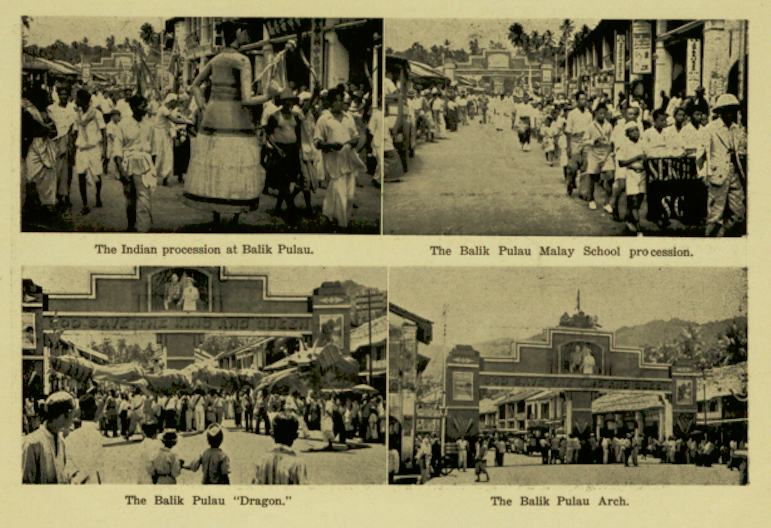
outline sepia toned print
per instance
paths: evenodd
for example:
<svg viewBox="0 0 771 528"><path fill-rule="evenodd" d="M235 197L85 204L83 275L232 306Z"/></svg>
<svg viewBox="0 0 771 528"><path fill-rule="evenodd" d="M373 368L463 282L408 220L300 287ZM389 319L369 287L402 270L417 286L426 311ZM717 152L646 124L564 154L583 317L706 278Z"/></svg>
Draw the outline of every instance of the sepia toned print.
<svg viewBox="0 0 771 528"><path fill-rule="evenodd" d="M377 19L172 17L166 18L23 17L21 202L23 231L96 231L228 233L335 233L380 234L381 103L382 21ZM74 32L80 36L70 45L64 41Z"/></svg>
<svg viewBox="0 0 771 528"><path fill-rule="evenodd" d="M746 271L739 269L661 269L585 268L580 270L523 268L391 268L390 275L391 302L389 358L393 374L389 381L389 482L397 484L468 485L488 481L497 485L652 485L747 484L748 434ZM638 298L628 286L646 283L647 296Z"/></svg>
<svg viewBox="0 0 771 528"><path fill-rule="evenodd" d="M743 236L746 230L747 148L748 22L741 20L576 20L572 19L386 19L386 116L390 116L395 164L385 163L384 233L398 235L606 236Z"/></svg>
<svg viewBox="0 0 771 528"><path fill-rule="evenodd" d="M22 481L27 484L380 484L385 482L386 274L383 268L276 269L272 272L228 269L221 267L155 267L95 269L45 267L24 269L22 319L40 323L31 326L32 342L23 344L23 420Z"/></svg>

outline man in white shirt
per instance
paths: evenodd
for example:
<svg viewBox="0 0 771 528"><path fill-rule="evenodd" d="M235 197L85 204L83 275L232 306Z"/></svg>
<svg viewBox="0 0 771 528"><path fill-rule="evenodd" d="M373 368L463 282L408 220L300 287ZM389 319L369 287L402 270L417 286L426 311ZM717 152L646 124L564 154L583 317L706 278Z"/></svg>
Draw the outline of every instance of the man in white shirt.
<svg viewBox="0 0 771 528"><path fill-rule="evenodd" d="M624 145L628 139L626 133L626 123L637 123L639 118L640 108L636 105L631 105L625 111L625 119L621 119L615 126L611 135L611 142L613 146L613 152L615 164L615 174L610 202L613 217L614 221L620 221L618 206L619 201L626 188L626 181L627 169L620 166L617 153Z"/></svg>
<svg viewBox="0 0 771 528"><path fill-rule="evenodd" d="M667 121L667 114L661 110L657 110L653 112L654 126L643 133L643 143L646 155L650 158L663 158L668 156L669 147L664 131Z"/></svg>
<svg viewBox="0 0 771 528"><path fill-rule="evenodd" d="M468 106L469 102L467 97L465 93L460 96L457 102L458 107L461 121L463 126L468 126Z"/></svg>
<svg viewBox="0 0 771 528"><path fill-rule="evenodd" d="M103 451L103 439L99 429L99 425L96 419L98 410L96 401L92 395L87 395L80 399L79 405L80 409L81 426L70 433L66 440L68 459L68 471L72 482L82 484L104 484Z"/></svg>
<svg viewBox="0 0 771 528"><path fill-rule="evenodd" d="M565 131L567 142L567 151L569 160L568 167L568 174L567 189L568 195L572 195L572 190L576 188L576 176L586 170L586 159L583 146L584 138L588 131L593 119L591 112L587 108L587 97L584 91L578 91L575 96L576 103L576 107L569 112L566 125Z"/></svg>
<svg viewBox="0 0 771 528"><path fill-rule="evenodd" d="M684 107L680 106L675 109L673 125L665 127L663 133L668 146L668 153L669 157L678 157L686 155L682 133L686 120L686 111Z"/></svg>

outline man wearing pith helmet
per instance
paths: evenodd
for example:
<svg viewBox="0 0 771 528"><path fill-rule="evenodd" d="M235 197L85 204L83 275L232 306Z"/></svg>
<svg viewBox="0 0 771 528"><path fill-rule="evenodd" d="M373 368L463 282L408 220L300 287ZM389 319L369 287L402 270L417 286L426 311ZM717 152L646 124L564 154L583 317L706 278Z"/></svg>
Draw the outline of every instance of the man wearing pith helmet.
<svg viewBox="0 0 771 528"><path fill-rule="evenodd" d="M705 236L722 236L729 232L737 223L744 220L745 214L744 173L738 158L739 150L744 143L743 139L744 131L738 123L738 114L740 107L738 99L733 94L722 94L717 100L713 109L718 118L706 128L707 136L706 153L707 159L706 182L708 186L708 206Z"/></svg>

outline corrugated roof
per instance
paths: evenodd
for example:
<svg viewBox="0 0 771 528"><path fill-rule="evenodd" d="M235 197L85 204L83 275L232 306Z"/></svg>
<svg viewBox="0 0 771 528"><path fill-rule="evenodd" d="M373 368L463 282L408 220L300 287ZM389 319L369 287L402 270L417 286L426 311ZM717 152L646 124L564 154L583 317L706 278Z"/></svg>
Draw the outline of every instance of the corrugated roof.
<svg viewBox="0 0 771 528"><path fill-rule="evenodd" d="M376 346L380 344L385 343L388 336L389 329L387 316L383 316L372 321L372 345ZM366 323L350 331L350 340L351 344L350 348L352 352L356 352L360 347L369 346L369 324Z"/></svg>

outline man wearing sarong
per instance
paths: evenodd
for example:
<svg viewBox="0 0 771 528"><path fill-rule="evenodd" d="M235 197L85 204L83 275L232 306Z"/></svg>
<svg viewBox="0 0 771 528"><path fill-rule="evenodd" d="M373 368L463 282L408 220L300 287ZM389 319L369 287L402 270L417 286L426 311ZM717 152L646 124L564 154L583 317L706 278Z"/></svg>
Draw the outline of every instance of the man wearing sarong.
<svg viewBox="0 0 771 528"><path fill-rule="evenodd" d="M118 133L115 138L114 151L115 164L118 169L120 180L124 187L124 195L126 199L128 226L127 231L134 232L148 232L152 226L152 208L151 199L152 193L157 186L156 172L151 155L151 143L152 125L150 121L145 119L147 100L141 96L133 96L130 101L133 115L121 120Z"/></svg>
<svg viewBox="0 0 771 528"><path fill-rule="evenodd" d="M82 214L86 215L91 211L88 202L88 185L94 185L96 190L95 197L95 206L98 208L102 207L101 195L103 167L102 159L105 149L105 132L106 126L101 112L93 102L91 95L87 90L81 89L77 91L76 107L76 121L77 133L74 172L78 174L79 189L82 202Z"/></svg>
<svg viewBox="0 0 771 528"><path fill-rule="evenodd" d="M60 207L72 207L69 194L71 185L74 155L74 147L76 134L74 133L76 114L71 108L67 106L69 89L65 85L60 85L55 89L60 102L49 105L47 111L56 126L56 136L54 140L57 156L56 165L58 202Z"/></svg>
<svg viewBox="0 0 771 528"><path fill-rule="evenodd" d="M21 190L23 207L28 184L34 184L41 204L51 212L56 203L56 162L57 156L55 144L52 139L55 135L54 125L45 111L48 102L47 93L41 87L29 94L29 99L22 99L22 167Z"/></svg>
<svg viewBox="0 0 771 528"><path fill-rule="evenodd" d="M315 145L322 153L326 172L329 176L330 180L322 211L325 216L343 228L347 227L355 191L357 173L367 170L353 148L358 142L358 133L354 120L343 112L342 103L342 95L336 90L331 90L328 95L330 99L330 111L321 115L317 124L314 136Z"/></svg>

